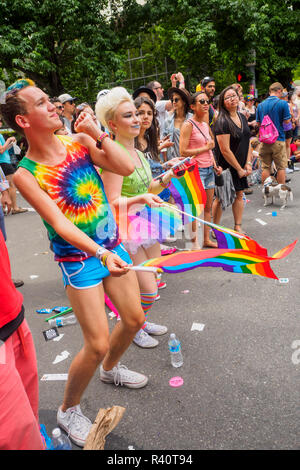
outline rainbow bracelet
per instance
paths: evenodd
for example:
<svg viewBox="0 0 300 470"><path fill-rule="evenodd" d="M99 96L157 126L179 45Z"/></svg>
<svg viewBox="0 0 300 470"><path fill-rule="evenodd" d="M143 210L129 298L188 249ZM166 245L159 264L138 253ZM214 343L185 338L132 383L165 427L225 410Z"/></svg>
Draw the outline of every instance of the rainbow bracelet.
<svg viewBox="0 0 300 470"><path fill-rule="evenodd" d="M102 265L107 268L107 266L106 262L108 257L110 253L106 254L104 254L101 259Z"/></svg>
<svg viewBox="0 0 300 470"><path fill-rule="evenodd" d="M103 132L97 139L96 143L96 147L100 149L102 148L102 144L104 139L107 137L109 137L109 134L107 132Z"/></svg>

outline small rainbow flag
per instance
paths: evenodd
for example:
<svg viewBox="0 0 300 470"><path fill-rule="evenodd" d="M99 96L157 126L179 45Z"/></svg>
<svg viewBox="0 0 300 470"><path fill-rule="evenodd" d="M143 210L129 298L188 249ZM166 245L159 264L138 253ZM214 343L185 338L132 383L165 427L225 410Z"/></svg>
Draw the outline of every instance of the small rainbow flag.
<svg viewBox="0 0 300 470"><path fill-rule="evenodd" d="M178 208L183 211L198 217L201 213L206 202L206 193L200 177L197 165L190 166L187 169L182 177L178 178L172 178L169 188L170 191ZM185 224L192 221L193 219L183 216L183 223ZM192 171L189 170L193 167Z"/></svg>
<svg viewBox="0 0 300 470"><path fill-rule="evenodd" d="M227 249L229 248L219 249L201 250L177 252L170 255L148 260L141 264L141 266L152 267L157 267L167 273L179 273L201 267L220 267L226 271L238 273L245 273L262 276L275 279L278 279L272 270L269 264L270 261L286 257L293 249L297 241L285 247L272 257L240 249Z"/></svg>
<svg viewBox="0 0 300 470"><path fill-rule="evenodd" d="M156 240L161 243L163 241L168 237L174 235L178 228L182 223L181 215L169 206L150 207L147 204L140 209L131 214L126 213L125 217L120 216L119 212L117 210L116 218L119 228L120 237L122 241L130 241L136 243L137 245L142 244L149 240Z"/></svg>

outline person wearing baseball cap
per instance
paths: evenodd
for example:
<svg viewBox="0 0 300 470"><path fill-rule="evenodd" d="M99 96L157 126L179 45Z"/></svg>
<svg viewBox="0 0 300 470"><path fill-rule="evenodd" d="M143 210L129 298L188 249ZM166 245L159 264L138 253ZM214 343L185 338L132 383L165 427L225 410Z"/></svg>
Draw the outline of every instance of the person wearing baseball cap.
<svg viewBox="0 0 300 470"><path fill-rule="evenodd" d="M254 129L257 125L256 120L256 108L254 104L255 99L254 95L250 94L249 94L245 96L245 109L246 109L248 113L247 116L248 124L250 127L250 129Z"/></svg>
<svg viewBox="0 0 300 470"><path fill-rule="evenodd" d="M63 117L66 129L68 130L69 134L71 134L71 122L72 122L75 111L75 102L77 98L73 97L69 94L67 93L63 93L65 94L61 94L58 98L60 102L64 105Z"/></svg>
<svg viewBox="0 0 300 470"><path fill-rule="evenodd" d="M196 92L202 91L203 92L207 95L210 101L207 122L210 126L211 128L214 123L217 116L217 112L214 108L212 104L212 102L215 92L215 80L214 78L210 76L205 76L197 86L196 88Z"/></svg>

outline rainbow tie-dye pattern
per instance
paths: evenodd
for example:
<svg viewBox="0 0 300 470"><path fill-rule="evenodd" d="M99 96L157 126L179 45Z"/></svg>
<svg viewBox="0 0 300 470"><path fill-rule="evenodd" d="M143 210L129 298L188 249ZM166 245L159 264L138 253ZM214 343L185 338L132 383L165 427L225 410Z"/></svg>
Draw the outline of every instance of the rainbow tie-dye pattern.
<svg viewBox="0 0 300 470"><path fill-rule="evenodd" d="M91 160L88 149L68 136L57 136L66 147L67 155L64 161L60 165L50 166L35 162L25 157L20 161L19 166L24 167L33 174L41 188L45 191L69 220L97 243L109 249L113 248L119 243L117 226L105 194L102 181ZM55 254L55 260L60 261L81 260L86 259L89 255L81 251L61 238L49 224L43 220L44 224L48 230L51 246Z"/></svg>

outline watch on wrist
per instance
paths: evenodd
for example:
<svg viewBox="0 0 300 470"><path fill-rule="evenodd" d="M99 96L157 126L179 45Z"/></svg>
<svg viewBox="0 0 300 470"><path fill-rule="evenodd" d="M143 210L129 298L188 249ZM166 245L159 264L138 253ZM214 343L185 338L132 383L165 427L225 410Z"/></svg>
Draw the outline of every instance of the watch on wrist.
<svg viewBox="0 0 300 470"><path fill-rule="evenodd" d="M95 257L101 261L102 263L102 258L103 256L108 250L100 246L99 247L96 252Z"/></svg>

